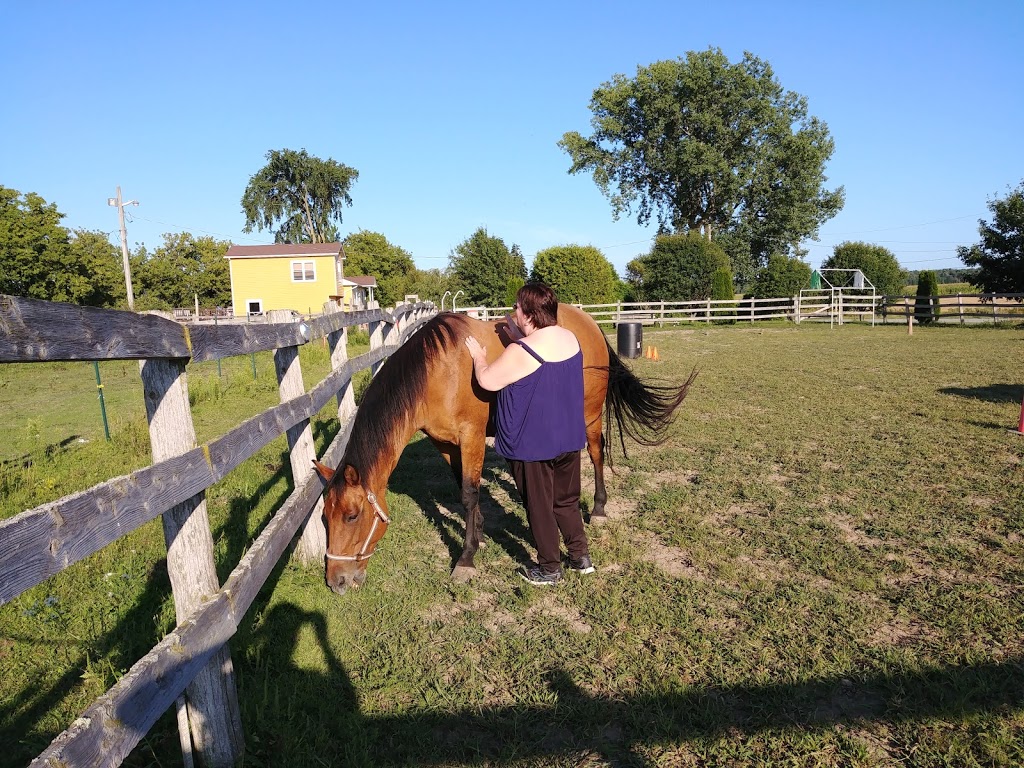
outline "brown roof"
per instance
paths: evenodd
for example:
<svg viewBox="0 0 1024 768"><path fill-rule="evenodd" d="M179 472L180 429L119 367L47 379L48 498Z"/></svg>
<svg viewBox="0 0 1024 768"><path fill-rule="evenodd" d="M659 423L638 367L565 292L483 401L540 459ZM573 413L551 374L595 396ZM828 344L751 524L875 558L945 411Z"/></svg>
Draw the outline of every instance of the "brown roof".
<svg viewBox="0 0 1024 768"><path fill-rule="evenodd" d="M342 250L342 244L339 242L325 243L281 244L249 246L231 245L224 258L266 258L304 256L338 256Z"/></svg>
<svg viewBox="0 0 1024 768"><path fill-rule="evenodd" d="M376 278L372 276L346 276L344 279L362 287L376 287L377 285Z"/></svg>

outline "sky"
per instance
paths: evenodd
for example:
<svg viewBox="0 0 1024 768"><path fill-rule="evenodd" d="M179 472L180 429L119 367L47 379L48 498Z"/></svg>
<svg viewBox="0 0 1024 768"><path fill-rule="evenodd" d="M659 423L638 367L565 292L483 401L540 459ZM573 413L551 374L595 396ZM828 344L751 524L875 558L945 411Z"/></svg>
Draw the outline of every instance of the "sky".
<svg viewBox="0 0 1024 768"><path fill-rule="evenodd" d="M809 113L826 122L837 147L826 168L827 188L845 188L845 208L820 228L819 240L805 242L815 268L844 240L885 245L907 270L962 267L955 248L979 242L978 219L990 220L989 200L1004 196L1024 180L1024 0L740 3L519 0L514 3L451 2L242 2L108 3L59 1L4 4L0 33L7 77L0 99L0 184L56 203L68 228L104 231L118 243L118 211L107 204L120 185L126 205L128 245L161 246L164 233L190 232L248 246L273 242L271 231L245 232L240 200L250 177L264 166L268 150L299 149L346 164L360 172L339 228L342 236L361 230L378 232L411 253L420 269L445 268L452 250L480 227L522 250L528 265L538 250L564 244L595 245L623 276L626 263L649 250L656 225L642 227L627 213L615 222L610 204L587 173L569 175L570 157L556 145L566 131L591 134L591 93L618 73L632 78L639 67L714 47L736 63L747 51L770 63L782 87L807 97Z"/></svg>

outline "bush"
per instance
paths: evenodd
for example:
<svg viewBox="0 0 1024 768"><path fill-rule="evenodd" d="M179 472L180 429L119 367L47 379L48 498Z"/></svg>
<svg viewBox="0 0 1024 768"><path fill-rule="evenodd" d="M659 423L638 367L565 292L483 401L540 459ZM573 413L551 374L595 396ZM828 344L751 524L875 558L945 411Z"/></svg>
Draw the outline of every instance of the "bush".
<svg viewBox="0 0 1024 768"><path fill-rule="evenodd" d="M929 324L936 321L940 311L938 281L934 271L924 270L919 275L914 313L916 321L923 324Z"/></svg>
<svg viewBox="0 0 1024 768"><path fill-rule="evenodd" d="M705 300L712 296L712 276L719 269L730 269L729 258L720 247L695 232L682 235L666 235L658 236L650 253L642 258L643 287L646 300L655 301L680 301Z"/></svg>
<svg viewBox="0 0 1024 768"><path fill-rule="evenodd" d="M728 268L719 268L712 275L711 299L715 301L727 301L731 303L715 304L715 312L722 315L731 314L736 305L732 301L735 296L732 273ZM733 322L732 320L723 320L718 322L728 323Z"/></svg>
<svg viewBox="0 0 1024 768"><path fill-rule="evenodd" d="M757 298L775 298L796 296L800 291L810 285L811 273L811 268L800 259L780 254L772 254L769 258L767 264L758 272L752 295Z"/></svg>

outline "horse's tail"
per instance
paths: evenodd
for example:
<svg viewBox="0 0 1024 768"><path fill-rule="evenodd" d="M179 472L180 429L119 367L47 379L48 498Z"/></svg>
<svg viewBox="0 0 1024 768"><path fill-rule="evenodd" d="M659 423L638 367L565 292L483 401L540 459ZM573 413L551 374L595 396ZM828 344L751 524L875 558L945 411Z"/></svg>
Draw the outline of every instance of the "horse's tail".
<svg viewBox="0 0 1024 768"><path fill-rule="evenodd" d="M667 430L674 419L674 413L685 398L698 373L695 367L683 385L644 383L622 362L606 340L609 354L608 383L605 405L606 445L610 443L612 421L616 425L624 455L626 454L625 437L629 437L641 445L652 446L662 444L667 437Z"/></svg>

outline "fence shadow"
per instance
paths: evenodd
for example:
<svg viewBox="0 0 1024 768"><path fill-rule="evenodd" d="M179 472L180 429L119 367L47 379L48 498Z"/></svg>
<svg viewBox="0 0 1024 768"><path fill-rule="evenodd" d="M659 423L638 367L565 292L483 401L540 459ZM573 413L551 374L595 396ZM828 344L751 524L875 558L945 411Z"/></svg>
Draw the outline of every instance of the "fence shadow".
<svg viewBox="0 0 1024 768"><path fill-rule="evenodd" d="M236 638L253 663L239 676L243 723L247 741L246 766L290 765L294 747L319 755L326 764L354 766L553 764L588 764L596 758L610 766L653 766L659 764L643 752L700 738L750 739L765 731L823 731L838 725L924 723L936 718L962 720L1024 706L1024 658L869 675L860 678L830 677L795 683L758 684L748 683L645 692L614 698L592 695L567 670L557 667L539 673L534 685L551 693L553 705L471 706L455 709L415 709L401 714L369 715L360 711L358 688L332 651L325 617L285 603L277 606L253 629ZM296 667L291 651L300 634L312 632L325 660L326 672ZM142 765L141 755L133 755L125 765Z"/></svg>

